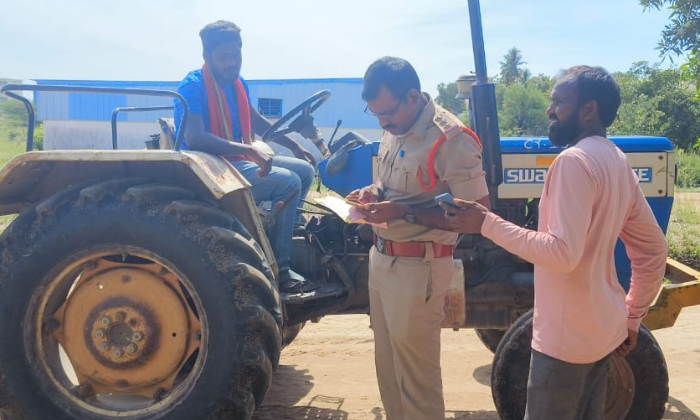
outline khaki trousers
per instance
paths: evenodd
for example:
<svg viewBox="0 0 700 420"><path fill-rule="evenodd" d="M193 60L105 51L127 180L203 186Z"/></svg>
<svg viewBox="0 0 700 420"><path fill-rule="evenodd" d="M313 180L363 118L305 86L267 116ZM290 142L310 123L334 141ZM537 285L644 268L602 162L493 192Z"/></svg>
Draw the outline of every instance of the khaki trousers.
<svg viewBox="0 0 700 420"><path fill-rule="evenodd" d="M450 284L453 267L453 257L435 258L429 245L425 258L392 257L380 253L373 247L370 252L369 288L371 325L374 333L375 345L375 363L380 393L385 410L387 420L441 420L445 419L440 360L440 343L441 323L444 317L444 305L445 295Z"/></svg>

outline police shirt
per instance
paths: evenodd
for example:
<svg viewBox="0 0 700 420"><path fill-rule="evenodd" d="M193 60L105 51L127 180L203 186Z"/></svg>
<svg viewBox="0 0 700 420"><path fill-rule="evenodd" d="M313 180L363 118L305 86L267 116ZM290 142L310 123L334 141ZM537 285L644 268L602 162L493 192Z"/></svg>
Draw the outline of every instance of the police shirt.
<svg viewBox="0 0 700 420"><path fill-rule="evenodd" d="M459 119L435 103L428 94L424 93L428 102L411 128L405 134L397 136L385 131L382 137L378 154L378 166L377 183L383 192L385 200L412 206L417 210L437 207L433 198L442 193L449 192L456 198L475 201L488 195L481 153L482 148L472 137L460 129L463 125ZM376 234L385 239L397 241L430 241L450 245L456 242L457 234L416 224L411 224L400 219L389 221L386 229L374 228ZM434 161L434 170L437 177L435 188L429 191L423 191L419 182L419 168L423 186L428 187L430 183L428 157L434 144L446 132L447 138L438 149Z"/></svg>

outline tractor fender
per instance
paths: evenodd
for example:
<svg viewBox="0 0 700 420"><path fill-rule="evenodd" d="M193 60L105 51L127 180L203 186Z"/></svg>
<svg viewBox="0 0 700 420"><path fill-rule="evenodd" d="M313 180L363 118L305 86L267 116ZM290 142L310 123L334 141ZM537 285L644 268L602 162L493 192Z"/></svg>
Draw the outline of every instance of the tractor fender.
<svg viewBox="0 0 700 420"><path fill-rule="evenodd" d="M144 178L158 182L164 182L188 189L207 199L218 202L220 206L236 216L260 244L269 261L274 265L274 257L264 232L248 182L229 162L221 157L201 152L159 150L53 150L28 152L16 156L0 169L0 215L19 213L41 200L69 186L90 182L130 177Z"/></svg>

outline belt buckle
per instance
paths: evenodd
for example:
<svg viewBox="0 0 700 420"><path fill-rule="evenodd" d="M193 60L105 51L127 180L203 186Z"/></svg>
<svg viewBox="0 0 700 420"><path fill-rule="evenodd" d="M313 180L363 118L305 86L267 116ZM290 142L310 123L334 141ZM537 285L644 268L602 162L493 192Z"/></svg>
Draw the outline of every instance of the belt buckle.
<svg viewBox="0 0 700 420"><path fill-rule="evenodd" d="M385 239L381 238L380 236L376 236L376 240L375 245L377 249L377 251L381 253L385 253L386 243Z"/></svg>

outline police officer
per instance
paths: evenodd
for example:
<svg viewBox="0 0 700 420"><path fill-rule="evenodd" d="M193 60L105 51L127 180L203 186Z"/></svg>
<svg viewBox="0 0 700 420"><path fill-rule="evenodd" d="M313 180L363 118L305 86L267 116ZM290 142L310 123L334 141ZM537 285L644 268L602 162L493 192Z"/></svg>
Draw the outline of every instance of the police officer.
<svg viewBox="0 0 700 420"><path fill-rule="evenodd" d="M375 363L381 396L388 420L444 420L444 408L440 362L440 339L441 323L444 317L444 300L453 272L453 251L457 236L446 222L444 211L434 204L434 197L448 191L454 196L488 205L488 194L482 163L480 142L464 132L460 120L436 104L426 93L422 93L419 79L413 67L405 60L393 57L383 57L371 64L364 77L362 97L368 103L365 112L376 117L384 132L378 154L378 175L375 183L349 194L348 198L363 203L361 210L369 222L387 223L386 228L375 227L375 245L370 252L369 292L370 296L370 316L375 339Z"/></svg>

